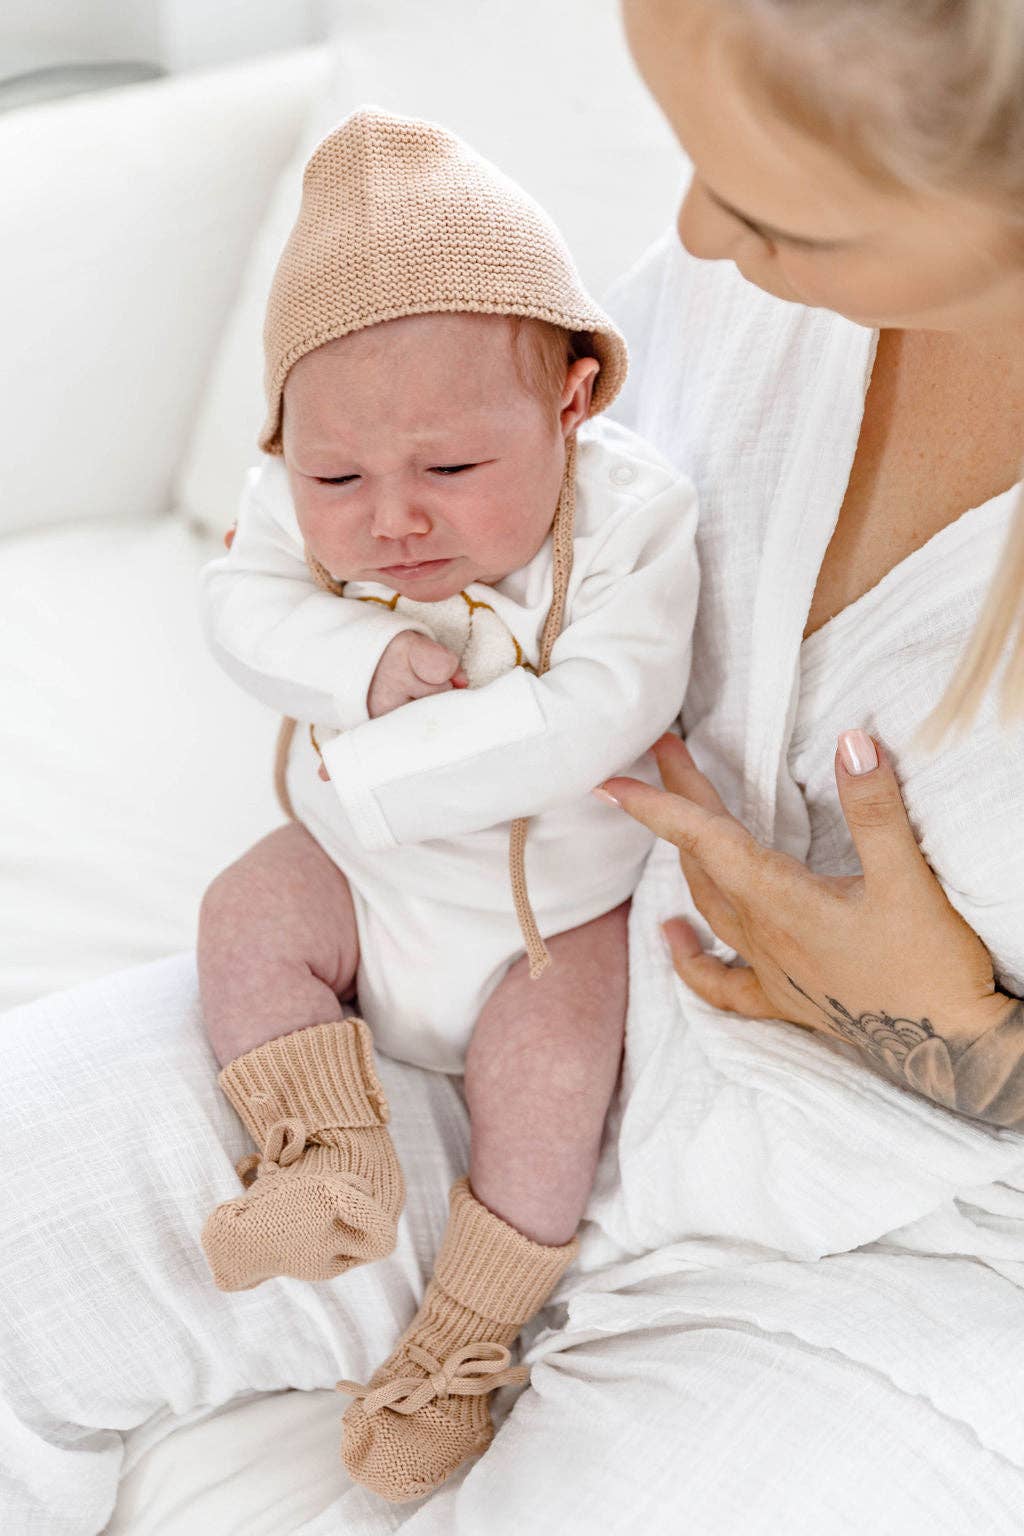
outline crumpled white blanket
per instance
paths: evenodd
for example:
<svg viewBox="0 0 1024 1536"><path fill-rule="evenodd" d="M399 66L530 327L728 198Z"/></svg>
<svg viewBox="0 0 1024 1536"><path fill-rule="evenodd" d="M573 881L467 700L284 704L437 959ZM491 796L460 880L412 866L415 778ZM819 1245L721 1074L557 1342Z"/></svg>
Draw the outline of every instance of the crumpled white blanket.
<svg viewBox="0 0 1024 1536"><path fill-rule="evenodd" d="M653 858L634 903L634 952L646 951L629 1018L676 1087L664 1095L658 1073L638 1072L618 1135L611 1128L581 1258L527 1346L532 1375L487 1455L422 1504L392 1509L346 1481L332 1454L315 1482L289 1436L312 1434L330 1450L330 1409L282 1413L278 1440L263 1409L245 1437L211 1433L223 1486L210 1536L380 1536L492 1536L697 1531L715 1536L854 1533L1019 1532L1024 1498L1024 1141L948 1116L796 1030L706 1016L668 973L654 919L680 905L682 886L673 857ZM0 1349L5 1417L0 1436L5 1531L95 1536L112 1513L126 1430L133 1453L174 1424L240 1392L323 1387L367 1369L416 1306L444 1221L444 1190L466 1163L465 1113L454 1081L383 1060L397 1143L411 1190L395 1256L322 1287L279 1281L238 1296L221 1296L208 1280L196 1237L208 1207L231 1190L244 1135L215 1090L215 1069L199 1030L192 959L183 955L4 1016L6 1169L17 1170L8 1184ZM153 1447L144 1536L177 1536L188 1505L162 1472L174 1442ZM673 1158L679 1182L668 1190L636 1183L651 1147ZM633 1128L628 1106L663 1094L660 1115ZM267 1510L268 1455L278 1459L275 1499ZM621 1198L611 1175L621 1159Z"/></svg>

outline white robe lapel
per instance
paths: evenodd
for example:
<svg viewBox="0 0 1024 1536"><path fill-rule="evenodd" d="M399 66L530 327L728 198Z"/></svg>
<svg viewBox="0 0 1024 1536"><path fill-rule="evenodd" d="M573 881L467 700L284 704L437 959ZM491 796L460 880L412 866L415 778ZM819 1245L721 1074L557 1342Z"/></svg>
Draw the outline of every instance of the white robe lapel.
<svg viewBox="0 0 1024 1536"><path fill-rule="evenodd" d="M821 564L836 523L855 453L877 344L877 332L839 320L824 334L814 327L804 345L816 347L817 355L793 359L793 365L814 379L814 386L803 393L810 406L798 427L799 441L787 448L787 465L763 524L763 546L752 619L744 758L744 823L756 839L800 856L806 853L809 829L804 801L786 771L785 751L792 731L798 696L802 635Z"/></svg>

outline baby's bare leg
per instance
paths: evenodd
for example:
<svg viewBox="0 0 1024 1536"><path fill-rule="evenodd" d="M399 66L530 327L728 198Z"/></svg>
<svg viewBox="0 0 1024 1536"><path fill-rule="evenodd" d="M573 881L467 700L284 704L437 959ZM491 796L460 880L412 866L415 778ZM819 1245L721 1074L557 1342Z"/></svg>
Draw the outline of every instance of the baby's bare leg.
<svg viewBox="0 0 1024 1536"><path fill-rule="evenodd" d="M482 1011L466 1056L465 1089L471 1117L470 1182L478 1200L529 1238L546 1245L565 1244L576 1231L592 1185L606 1112L617 1080L623 1043L628 981L627 917L629 902L588 924L545 940L553 963L540 979L531 982L525 957L511 968Z"/></svg>
<svg viewBox="0 0 1024 1536"><path fill-rule="evenodd" d="M216 877L204 895L199 919L198 964L203 1017L212 1048L221 1066L277 1036L342 1017L339 999L351 996L358 960L357 927L347 879L304 827L292 822L265 837Z"/></svg>

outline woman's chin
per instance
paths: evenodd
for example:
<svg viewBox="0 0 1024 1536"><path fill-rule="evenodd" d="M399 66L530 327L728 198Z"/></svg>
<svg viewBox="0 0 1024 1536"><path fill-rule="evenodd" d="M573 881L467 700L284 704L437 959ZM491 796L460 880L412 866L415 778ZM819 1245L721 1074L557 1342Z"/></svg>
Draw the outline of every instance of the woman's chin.
<svg viewBox="0 0 1024 1536"><path fill-rule="evenodd" d="M784 280L746 271L738 263L734 262L737 270L744 279L765 293L781 301L813 308L818 307L813 301L795 292Z"/></svg>

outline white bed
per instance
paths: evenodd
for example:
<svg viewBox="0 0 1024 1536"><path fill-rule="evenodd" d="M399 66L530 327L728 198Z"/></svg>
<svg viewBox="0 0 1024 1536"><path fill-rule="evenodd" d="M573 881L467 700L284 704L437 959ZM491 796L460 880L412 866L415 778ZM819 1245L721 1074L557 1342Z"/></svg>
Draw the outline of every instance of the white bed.
<svg viewBox="0 0 1024 1536"><path fill-rule="evenodd" d="M442 0L350 6L334 46L10 113L0 120L0 173L6 206L0 260L5 365L2 381L6 489L0 503L0 933L0 1010L87 979L190 947L199 897L210 877L279 819L269 784L274 722L218 674L203 652L195 616L195 578L228 524L261 417L259 332L263 297L296 203L301 165L315 140L354 105L366 101L446 121L528 186L560 221L591 288L600 293L670 219L684 170L676 148L625 59L613 0ZM192 1423L165 1419L131 1433L113 1533L288 1536L338 1496L338 1399L330 1392L253 1395ZM290 1455L273 1461L263 1451L284 1438ZM381 1508L379 1530L394 1528Z"/></svg>

